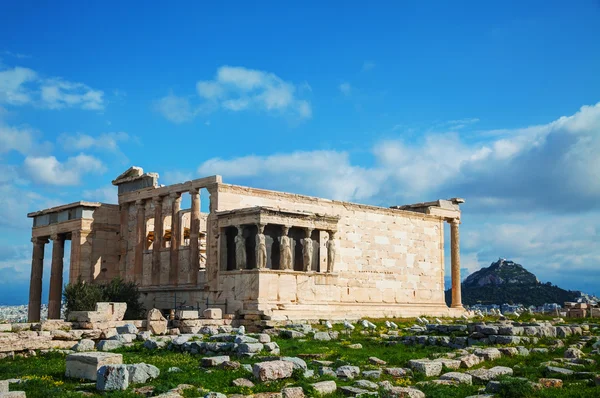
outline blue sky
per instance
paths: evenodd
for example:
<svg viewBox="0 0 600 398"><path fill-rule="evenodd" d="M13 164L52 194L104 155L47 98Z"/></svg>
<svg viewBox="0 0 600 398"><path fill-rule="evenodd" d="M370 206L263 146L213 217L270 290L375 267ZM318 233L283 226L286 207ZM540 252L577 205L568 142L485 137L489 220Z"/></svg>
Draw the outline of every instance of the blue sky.
<svg viewBox="0 0 600 398"><path fill-rule="evenodd" d="M381 2L368 5L350 2L261 2L258 6L239 1L210 5L195 2L174 7L143 2L83 4L79 2L3 2L0 6L0 303L26 303L31 252L29 211L82 199L114 202L116 195L110 181L132 164L160 173L162 184L217 173L229 182L386 206L457 196L463 197L462 258L466 273L488 265L501 256L520 262L543 281L600 294L600 155L600 1L573 2Z"/></svg>

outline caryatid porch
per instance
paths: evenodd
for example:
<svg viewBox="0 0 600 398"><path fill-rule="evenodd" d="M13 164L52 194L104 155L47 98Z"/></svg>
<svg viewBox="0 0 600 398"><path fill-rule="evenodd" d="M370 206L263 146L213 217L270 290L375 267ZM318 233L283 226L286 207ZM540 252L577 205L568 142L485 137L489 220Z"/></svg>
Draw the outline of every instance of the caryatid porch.
<svg viewBox="0 0 600 398"><path fill-rule="evenodd" d="M267 269L285 271L297 271L330 273L334 271L336 256L336 234L339 217L305 212L284 211L267 207L254 207L229 211L216 212L216 216L218 220L220 248L220 271L251 269Z"/></svg>

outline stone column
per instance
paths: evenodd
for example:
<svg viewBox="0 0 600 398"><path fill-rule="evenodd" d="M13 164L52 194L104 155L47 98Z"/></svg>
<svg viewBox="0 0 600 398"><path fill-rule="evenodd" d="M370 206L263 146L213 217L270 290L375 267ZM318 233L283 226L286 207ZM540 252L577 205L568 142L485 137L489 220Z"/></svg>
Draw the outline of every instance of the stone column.
<svg viewBox="0 0 600 398"><path fill-rule="evenodd" d="M200 222L200 196L199 189L194 188L189 191L191 198L190 230L190 273L191 283L195 285L198 283L198 276L200 264L199 259L199 244Z"/></svg>
<svg viewBox="0 0 600 398"><path fill-rule="evenodd" d="M65 238L64 235L59 234L55 234L51 236L52 242L53 240L52 253L51 274L49 291L48 312L48 319L60 319L61 304L62 298L63 273L64 242Z"/></svg>
<svg viewBox="0 0 600 398"><path fill-rule="evenodd" d="M451 308L462 308L461 291L460 264L460 252L459 229L460 219L453 219L450 221L451 229L451 267L452 289L452 295Z"/></svg>
<svg viewBox="0 0 600 398"><path fill-rule="evenodd" d="M163 245L164 223L162 202L163 204L163 197L159 196L153 198L155 208L154 221L154 238L153 245L152 268L152 285L156 286L160 284L161 260L161 250Z"/></svg>
<svg viewBox="0 0 600 398"><path fill-rule="evenodd" d="M246 251L245 243L245 239L243 236L243 226L239 225L236 227L238 232L235 238L235 251L236 269L245 269L247 264Z"/></svg>
<svg viewBox="0 0 600 398"><path fill-rule="evenodd" d="M134 260L134 271L133 280L141 284L143 280L143 259L146 234L145 205L144 200L137 200L135 203L137 212L136 223L136 242Z"/></svg>
<svg viewBox="0 0 600 398"><path fill-rule="evenodd" d="M337 250L335 240L336 231L329 231L329 238L327 242L327 272L331 274L334 270L334 267L336 258Z"/></svg>
<svg viewBox="0 0 600 398"><path fill-rule="evenodd" d="M292 257L291 244L290 239L288 235L289 230L289 226L283 226L282 235L280 238L280 269L285 270L292 270Z"/></svg>
<svg viewBox="0 0 600 398"><path fill-rule="evenodd" d="M49 241L45 238L32 238L33 247L32 262L29 297L28 314L28 322L39 322L41 314L42 274L43 276L44 245Z"/></svg>
<svg viewBox="0 0 600 398"><path fill-rule="evenodd" d="M313 246L313 241L311 236L313 229L307 227L306 232L306 236L303 240L303 268L305 272L307 272L312 270Z"/></svg>
<svg viewBox="0 0 600 398"><path fill-rule="evenodd" d="M126 278L127 266L127 257L129 236L128 231L129 227L128 225L129 209L130 203L122 203L120 206L120 250L119 273L120 277L124 279Z"/></svg>
<svg viewBox="0 0 600 398"><path fill-rule="evenodd" d="M179 216L181 201L181 193L171 193L172 203L171 235L170 259L169 278L169 283L173 285L177 285L179 276L179 249L181 232Z"/></svg>
<svg viewBox="0 0 600 398"><path fill-rule="evenodd" d="M265 224L257 224L257 234L255 239L256 243L256 265L257 269L261 269L266 268L267 264L267 258L266 239L264 233Z"/></svg>

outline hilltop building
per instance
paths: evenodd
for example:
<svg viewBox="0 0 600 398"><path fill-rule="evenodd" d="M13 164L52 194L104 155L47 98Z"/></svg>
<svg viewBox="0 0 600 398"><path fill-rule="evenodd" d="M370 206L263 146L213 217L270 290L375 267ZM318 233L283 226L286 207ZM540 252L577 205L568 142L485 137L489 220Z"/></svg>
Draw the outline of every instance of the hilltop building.
<svg viewBox="0 0 600 398"><path fill-rule="evenodd" d="M52 241L51 279L49 293L49 319L60 317L60 309L65 241L70 240L69 282L81 280L91 283L102 283L117 277L139 284L146 308L171 309L182 304L200 307L219 307L238 319L263 320L418 316L422 314L437 316L456 316L463 313L460 291L459 229L462 198L383 208L227 184L217 175L166 186L159 186L157 173L145 173L140 167L131 167L112 182L118 189L118 204L77 202L27 214L33 219L32 238L33 250L29 304L29 321L39 321L40 311L44 247ZM444 225L450 223L453 295L451 308L444 302ZM201 212L200 190L206 190L209 204L207 213ZM182 198L190 195L191 209L181 209Z"/></svg>

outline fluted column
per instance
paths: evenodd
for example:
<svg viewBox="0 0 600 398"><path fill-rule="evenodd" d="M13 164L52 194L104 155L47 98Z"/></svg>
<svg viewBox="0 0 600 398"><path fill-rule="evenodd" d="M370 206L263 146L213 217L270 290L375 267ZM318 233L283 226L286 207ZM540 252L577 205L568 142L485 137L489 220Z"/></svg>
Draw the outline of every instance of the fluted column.
<svg viewBox="0 0 600 398"><path fill-rule="evenodd" d="M459 229L460 219L453 219L450 221L451 229L451 267L452 289L452 296L451 307L456 308L462 308L461 291L460 264L460 246Z"/></svg>
<svg viewBox="0 0 600 398"><path fill-rule="evenodd" d="M52 253L51 273L49 291L48 312L48 319L60 319L61 304L62 298L63 272L64 242L65 238L64 235L59 234L55 234L51 236L52 242L53 240Z"/></svg>
<svg viewBox="0 0 600 398"><path fill-rule="evenodd" d="M43 272L44 248L45 244L49 241L45 238L32 238L33 247L32 262L29 297L28 314L28 322L36 322L40 321L41 311L42 278Z"/></svg>
<svg viewBox="0 0 600 398"><path fill-rule="evenodd" d="M179 256L180 234L181 236L179 214L181 202L181 193L171 193L172 203L171 235L170 259L169 284L178 285L179 269Z"/></svg>
<svg viewBox="0 0 600 398"><path fill-rule="evenodd" d="M161 250L163 245L164 223L162 202L163 204L163 197L159 196L153 198L155 212L154 217L154 236L153 245L152 268L152 285L160 285L161 260Z"/></svg>
<svg viewBox="0 0 600 398"><path fill-rule="evenodd" d="M191 198L190 232L190 273L191 283L197 284L200 264L199 261L199 244L200 222L200 196L199 189L196 188L189 191Z"/></svg>
<svg viewBox="0 0 600 398"><path fill-rule="evenodd" d="M143 261L144 249L146 234L145 205L144 200L137 200L135 203L137 212L136 223L136 242L134 260L134 273L133 280L141 284L143 280Z"/></svg>

